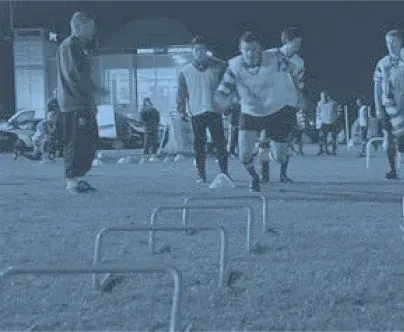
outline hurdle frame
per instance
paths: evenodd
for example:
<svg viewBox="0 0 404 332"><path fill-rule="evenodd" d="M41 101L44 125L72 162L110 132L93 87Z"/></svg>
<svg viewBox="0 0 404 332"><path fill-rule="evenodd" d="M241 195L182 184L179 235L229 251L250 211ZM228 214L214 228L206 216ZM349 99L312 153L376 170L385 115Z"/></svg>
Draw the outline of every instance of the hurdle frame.
<svg viewBox="0 0 404 332"><path fill-rule="evenodd" d="M138 263L127 266L121 266L105 265L96 267L83 265L63 266L62 267L53 265L33 266L11 266L0 272L0 282L5 279L15 275L26 274L79 274L102 273L145 273L149 274L156 273L167 273L174 279L174 289L171 308L171 315L169 327L169 332L175 332L179 330L180 310L180 304L182 297L182 291L183 285L181 272L176 267L162 263L154 264L138 262Z"/></svg>
<svg viewBox="0 0 404 332"><path fill-rule="evenodd" d="M268 232L267 221L268 210L267 209L268 204L266 195L260 194L256 195L244 196L203 196L201 195L191 196L183 200L183 204L188 205L191 201L204 200L237 200L246 199L246 200L250 199L261 200L262 202L262 232L264 233ZM182 223L185 224L188 222L188 216L189 218L188 210L183 210L182 219L183 217Z"/></svg>
<svg viewBox="0 0 404 332"><path fill-rule="evenodd" d="M369 139L367 143L366 144L366 167L368 170L370 166L370 162L371 146L373 142L379 142L379 141L383 142L384 138L382 137L374 137L370 139Z"/></svg>
<svg viewBox="0 0 404 332"><path fill-rule="evenodd" d="M380 141L383 142L385 138L381 137L374 137L370 139L369 139L367 143L366 144L366 168L369 169L370 165L370 158L371 144L374 142ZM397 169L400 169L401 167L401 163L399 154L397 151L396 158L396 165Z"/></svg>
<svg viewBox="0 0 404 332"><path fill-rule="evenodd" d="M136 226L129 225L125 226L113 226L101 228L97 233L95 240L94 254L93 263L94 267L98 266L101 262L102 249L104 244L103 240L108 233L115 232L148 232L152 231L165 232L183 232L185 228L176 226L172 227L168 226L153 227L143 226ZM228 237L224 227L218 226L220 227L202 227L188 228L188 230L206 231L217 232L220 234L220 244L219 267L219 287L224 286L228 248ZM92 276L93 284L96 291L101 287L95 272ZM154 244L153 242L153 246L149 246L152 255L155 255ZM112 275L108 274L105 278L109 278Z"/></svg>
<svg viewBox="0 0 404 332"><path fill-rule="evenodd" d="M150 218L150 227L154 227L156 223L157 218L158 214L164 211L179 210L183 211L186 210L228 210L241 209L246 210L247 214L247 219L246 242L246 248L247 252L251 252L251 235L252 229L253 211L251 206L247 204L240 204L242 205L237 205L229 206L231 205L217 206L207 206L201 205L195 206L182 205L174 206L164 206L156 207L153 211ZM155 239L155 235L152 229L149 234L149 242L150 248L153 248ZM186 225L187 220L182 219L183 231L188 232L190 229Z"/></svg>

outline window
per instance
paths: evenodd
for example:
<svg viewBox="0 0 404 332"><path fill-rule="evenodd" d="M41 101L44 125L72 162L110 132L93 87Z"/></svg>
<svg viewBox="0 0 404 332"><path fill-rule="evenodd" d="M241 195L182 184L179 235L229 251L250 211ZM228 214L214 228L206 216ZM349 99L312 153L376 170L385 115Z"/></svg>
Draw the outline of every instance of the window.
<svg viewBox="0 0 404 332"><path fill-rule="evenodd" d="M17 111L28 110L32 110L37 111L39 117L45 117L45 101L44 78L44 69L15 68L15 84L17 93L16 94L16 105Z"/></svg>
<svg viewBox="0 0 404 332"><path fill-rule="evenodd" d="M132 92L131 90L130 77L130 69L105 69L105 80L107 83L109 91L110 91L112 100L109 101L114 104L125 105L130 105L134 98L134 79L133 82Z"/></svg>

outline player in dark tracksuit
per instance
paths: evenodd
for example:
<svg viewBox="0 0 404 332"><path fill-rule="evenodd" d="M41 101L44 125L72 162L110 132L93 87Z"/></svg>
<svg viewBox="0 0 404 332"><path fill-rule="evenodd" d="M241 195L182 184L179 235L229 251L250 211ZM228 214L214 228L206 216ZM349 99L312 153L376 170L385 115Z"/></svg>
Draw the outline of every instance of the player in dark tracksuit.
<svg viewBox="0 0 404 332"><path fill-rule="evenodd" d="M98 126L96 118L97 110L95 100L95 94L107 94L105 90L97 86L92 80L92 61L88 45L93 39L95 31L95 21L85 13L79 12L73 15L70 22L72 33L60 44L57 54L57 70L58 74L57 87L58 102L61 112L61 118L63 130L64 144L65 175L67 179L67 190L72 193L79 193L94 190L83 178L91 168L98 145Z"/></svg>

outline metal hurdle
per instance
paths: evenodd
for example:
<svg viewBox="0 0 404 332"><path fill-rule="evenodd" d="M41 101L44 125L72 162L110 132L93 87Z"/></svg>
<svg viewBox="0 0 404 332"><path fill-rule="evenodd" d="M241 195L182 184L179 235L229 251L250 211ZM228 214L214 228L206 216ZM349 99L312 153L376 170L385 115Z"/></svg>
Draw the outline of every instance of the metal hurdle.
<svg viewBox="0 0 404 332"><path fill-rule="evenodd" d="M368 169L370 166L370 157L371 145L373 142L382 141L383 143L384 138L382 137L372 137L366 144L366 168ZM400 169L401 167L401 162L399 154L397 153L396 161L396 165L397 169Z"/></svg>
<svg viewBox="0 0 404 332"><path fill-rule="evenodd" d="M247 252L250 252L251 235L253 210L251 206L247 204L242 205L224 206L192 206L182 205L176 206L158 207L154 209L151 215L150 227L154 227L157 219L158 213L161 213L162 211L177 210L182 210L180 211L189 210L227 210L242 209L246 210L247 214L246 244L246 248ZM154 237L155 233L152 229L149 234L149 244L152 251L154 244ZM185 232L189 230L186 223L187 221L186 219L182 219L183 229Z"/></svg>
<svg viewBox="0 0 404 332"><path fill-rule="evenodd" d="M404 195L402 198L402 217L403 221L401 225L399 225L400 230L404 232Z"/></svg>
<svg viewBox="0 0 404 332"><path fill-rule="evenodd" d="M93 265L98 266L101 262L101 257L103 244L103 240L106 234L113 232L148 232L152 231L179 232L184 232L184 227L163 227L133 226L129 225L127 226L118 226L104 227L98 231L95 241L94 258ZM219 272L219 287L224 286L224 281L226 268L227 256L228 238L224 228L222 227L198 227L194 228L186 228L190 230L219 232L220 236L220 249ZM96 272L93 275L93 285L97 291L100 287ZM155 255L154 244L150 247L151 253ZM112 275L107 275L106 279L110 277Z"/></svg>
<svg viewBox="0 0 404 332"><path fill-rule="evenodd" d="M373 142L377 142L379 141L383 142L384 138L382 137L374 137L370 139L369 140L366 144L366 168L368 169L370 166L370 156L371 146Z"/></svg>
<svg viewBox="0 0 404 332"><path fill-rule="evenodd" d="M206 200L229 200L254 199L262 201L262 232L265 233L268 231L267 224L267 212L268 214L267 205L267 197L261 193L257 195L245 196L192 196L185 199L183 203L184 205L188 205L191 201ZM184 209L182 216L182 221L183 225L187 224L189 215L188 210Z"/></svg>
<svg viewBox="0 0 404 332"><path fill-rule="evenodd" d="M80 265L58 267L53 265L35 266L12 266L0 272L0 280L19 274L73 274L96 273L168 273L174 280L174 290L172 300L171 316L169 330L171 332L175 332L179 330L180 310L180 303L182 296L182 274L174 266L163 264L137 263L127 266L116 266L106 265L95 267Z"/></svg>

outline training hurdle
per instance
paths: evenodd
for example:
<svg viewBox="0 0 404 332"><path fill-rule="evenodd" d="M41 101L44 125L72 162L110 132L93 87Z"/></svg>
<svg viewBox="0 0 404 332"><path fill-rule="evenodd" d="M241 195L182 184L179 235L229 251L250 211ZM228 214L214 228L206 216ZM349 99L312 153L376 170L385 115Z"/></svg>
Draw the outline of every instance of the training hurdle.
<svg viewBox="0 0 404 332"><path fill-rule="evenodd" d="M371 146L373 142L383 142L384 138L382 137L374 137L370 139L369 139L367 143L366 144L366 168L368 169L370 166L370 156Z"/></svg>
<svg viewBox="0 0 404 332"><path fill-rule="evenodd" d="M174 232L183 232L185 228L181 227L142 227L127 225L129 226L113 226L100 229L95 238L94 260L93 262L94 266L98 266L101 262L101 257L104 237L109 233L114 232L150 232L151 230L155 231ZM220 235L220 249L219 272L219 287L223 286L224 282L225 272L227 257L228 238L224 228L222 227L195 227L188 230L207 231L218 232ZM97 277L97 274L93 273L93 285L96 290L100 288L100 284ZM154 241L152 246L149 247L152 254L155 254L154 245ZM106 280L112 275L107 275Z"/></svg>
<svg viewBox="0 0 404 332"><path fill-rule="evenodd" d="M182 205L176 206L158 207L154 209L151 215L150 223L150 227L153 228L156 222L158 214L164 211L177 210L185 211L186 210L228 210L241 209L246 210L247 214L246 244L246 248L247 252L250 252L251 234L253 214L251 205L245 204L244 205L222 206L190 206ZM151 230L149 236L149 242L150 248L153 248L155 239L154 238L155 235L153 230ZM182 219L183 231L191 230L187 226L187 219Z"/></svg>
<svg viewBox="0 0 404 332"><path fill-rule="evenodd" d="M193 196L186 198L183 202L184 205L186 205L193 201L204 200L210 200L214 201L219 200L242 200L254 199L262 201L262 232L265 233L268 231L267 224L267 196L260 194L259 195L243 196ZM189 216L188 211L189 210L183 209L182 220L183 225L187 224Z"/></svg>
<svg viewBox="0 0 404 332"><path fill-rule="evenodd" d="M401 225L399 226L400 230L404 232L404 195L402 198L402 217L403 221Z"/></svg>
<svg viewBox="0 0 404 332"><path fill-rule="evenodd" d="M53 265L37 266L12 266L1 272L0 273L0 280L16 275L23 274L62 274L107 273L156 273L167 273L174 279L174 290L172 300L171 316L169 330L171 332L175 332L179 330L180 310L180 304L182 297L182 274L173 266L163 264L137 263L129 266L110 266L106 265L95 267L79 265L58 267Z"/></svg>
<svg viewBox="0 0 404 332"><path fill-rule="evenodd" d="M370 166L370 156L371 146L373 142L383 142L385 138L381 137L372 137L366 144L366 168L368 169ZM401 162L398 154L397 155L396 162L396 166L399 170L401 167Z"/></svg>

